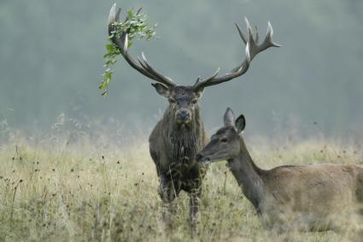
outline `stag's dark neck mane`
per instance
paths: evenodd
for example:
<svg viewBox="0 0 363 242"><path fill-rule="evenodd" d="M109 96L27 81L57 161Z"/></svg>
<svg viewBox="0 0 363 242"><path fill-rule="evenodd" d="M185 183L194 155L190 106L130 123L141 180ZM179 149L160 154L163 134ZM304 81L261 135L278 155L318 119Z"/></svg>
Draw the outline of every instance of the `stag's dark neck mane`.
<svg viewBox="0 0 363 242"><path fill-rule="evenodd" d="M175 111L169 106L164 114L163 120L165 123L165 136L163 137L168 137L167 145L169 146L170 155L173 161L178 162L183 162L192 161L197 153L199 152L202 147L203 143L204 127L200 115L199 107L196 105L192 114L192 121L188 125L184 126L177 124L175 117Z"/></svg>

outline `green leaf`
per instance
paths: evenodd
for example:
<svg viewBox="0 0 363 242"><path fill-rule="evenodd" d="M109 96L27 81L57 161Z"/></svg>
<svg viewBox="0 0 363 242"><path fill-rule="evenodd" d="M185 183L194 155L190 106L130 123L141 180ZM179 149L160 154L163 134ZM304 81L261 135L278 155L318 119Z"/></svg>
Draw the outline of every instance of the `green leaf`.
<svg viewBox="0 0 363 242"><path fill-rule="evenodd" d="M133 44L134 39L144 39L148 40L152 39L155 35L155 29L157 25L150 25L147 21L147 16L139 11L135 12L132 8L127 11L127 17L125 21L120 23L118 22L112 23L115 29L108 38L109 43L105 45L106 52L103 56L105 62L104 66L105 70L103 74L103 79L99 85L99 89L102 91L101 95L103 96L107 95L108 91L108 87L112 79L112 67L117 61L117 59L121 53L118 47L112 42L112 38L120 38L123 32L128 32L128 48L130 48Z"/></svg>

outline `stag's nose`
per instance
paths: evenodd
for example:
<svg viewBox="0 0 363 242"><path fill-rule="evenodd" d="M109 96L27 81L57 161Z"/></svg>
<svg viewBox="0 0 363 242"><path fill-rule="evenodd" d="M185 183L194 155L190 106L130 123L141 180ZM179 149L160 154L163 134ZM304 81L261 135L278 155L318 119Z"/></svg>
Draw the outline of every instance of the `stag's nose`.
<svg viewBox="0 0 363 242"><path fill-rule="evenodd" d="M178 112L177 117L178 120L184 122L190 120L190 116L189 112L185 110L180 110L182 111Z"/></svg>

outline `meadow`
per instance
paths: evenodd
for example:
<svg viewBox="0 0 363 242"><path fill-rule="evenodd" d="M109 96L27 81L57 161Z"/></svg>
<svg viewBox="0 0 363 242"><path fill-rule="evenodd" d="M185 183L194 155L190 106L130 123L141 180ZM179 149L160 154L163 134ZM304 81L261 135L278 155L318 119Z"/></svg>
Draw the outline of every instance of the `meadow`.
<svg viewBox="0 0 363 242"><path fill-rule="evenodd" d="M92 137L86 135L80 138L56 134L36 140L16 132L0 143L0 241L190 241L189 227L187 222L189 197L184 193L176 200L178 212L175 218L173 231L166 231L161 219L161 202L157 194L158 182L154 165L149 155L146 134L121 143L113 142L105 136ZM312 241L316 242L347 241L351 238L350 231L337 233L332 231L325 232L277 234L263 229L251 205L242 194L224 162L211 165L203 185L203 194L201 202L201 216L198 235L193 240L198 241ZM321 138L314 138L298 141L271 142L263 138L250 139L246 138L246 142L257 164L265 169L284 164L296 164L317 163L326 161L349 164L363 162L362 146L352 143L344 143Z"/></svg>

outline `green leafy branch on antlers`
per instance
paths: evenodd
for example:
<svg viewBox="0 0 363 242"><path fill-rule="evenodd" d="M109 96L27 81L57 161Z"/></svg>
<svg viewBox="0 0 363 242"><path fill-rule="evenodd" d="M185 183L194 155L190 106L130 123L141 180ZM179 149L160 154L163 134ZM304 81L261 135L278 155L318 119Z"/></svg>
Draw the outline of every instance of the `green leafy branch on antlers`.
<svg viewBox="0 0 363 242"><path fill-rule="evenodd" d="M127 16L125 22L116 22L112 23L115 30L108 37L109 42L106 45L106 52L104 56L105 64L104 63L105 70L103 74L103 78L99 86L103 96L107 95L109 85L112 79L112 75L113 73L112 68L114 64L118 62L118 58L121 54L119 49L112 41L113 36L120 37L123 32L127 32L128 36L128 49L132 46L134 39L142 39L151 40L155 36L155 32L156 24L152 25L147 22L147 16L141 12L141 8L136 12L132 9L127 10Z"/></svg>

